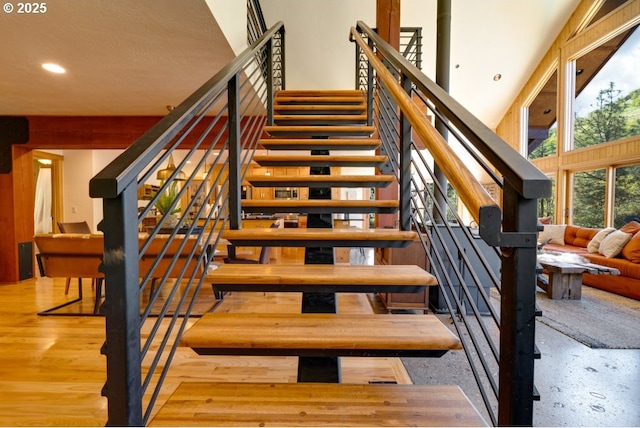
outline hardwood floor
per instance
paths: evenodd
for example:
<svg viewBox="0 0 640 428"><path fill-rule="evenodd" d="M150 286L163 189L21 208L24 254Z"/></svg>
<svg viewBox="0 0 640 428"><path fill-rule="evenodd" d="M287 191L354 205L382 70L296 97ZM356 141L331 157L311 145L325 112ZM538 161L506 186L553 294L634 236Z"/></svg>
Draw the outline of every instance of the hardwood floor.
<svg viewBox="0 0 640 428"><path fill-rule="evenodd" d="M64 295L65 279L38 278L15 284L0 285L0 407L0 426L104 426L107 420L107 401L100 393L106 379L105 358L99 353L104 339L104 318L99 316L38 316L38 312L75 297L78 287L72 286L68 296ZM158 403L163 403L183 379L217 382L296 382L297 357L231 357L199 356L189 349L181 348L177 353ZM348 383L387 382L411 383L402 363L397 358L342 358L343 382ZM299 311L301 298L299 293L234 293L227 296L217 310L254 312ZM365 295L339 294L339 311L346 313L360 313L372 310ZM89 280L85 280L84 288L86 311L91 312L92 292Z"/></svg>

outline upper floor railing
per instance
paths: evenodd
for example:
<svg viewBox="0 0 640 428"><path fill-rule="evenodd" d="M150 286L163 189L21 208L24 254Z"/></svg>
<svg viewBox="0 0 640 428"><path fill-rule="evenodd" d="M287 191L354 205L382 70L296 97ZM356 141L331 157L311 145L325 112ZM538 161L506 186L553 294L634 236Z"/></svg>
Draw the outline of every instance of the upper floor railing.
<svg viewBox="0 0 640 428"><path fill-rule="evenodd" d="M357 45L358 86L369 93L371 118L383 143L381 151L390 158L388 173L395 173L399 183L400 213L399 224L402 229L412 228L419 231L431 271L438 278L439 290L431 298L430 304L436 311L443 310L451 314L490 418L494 424L531 425L534 399L533 366L535 357L535 315L537 199L550 194L551 184L547 178L432 81L399 52L392 48L362 21L352 30L351 38ZM447 138L440 134L431 123L436 117L447 127Z"/></svg>
<svg viewBox="0 0 640 428"><path fill-rule="evenodd" d="M284 88L283 66L284 26L278 23L258 37L255 42L135 142L124 152L90 181L90 196L103 199L103 220L99 226L104 233L104 260L101 268L105 274L106 294L102 310L106 317L106 341L102 349L107 359L107 380L103 392L108 398L108 425L143 425L148 422L189 319L209 310L215 301L211 287L203 287L206 270L211 268L224 229L239 222L242 178L257 146L265 124L272 118L274 91ZM175 222L173 213L180 211L181 215Z"/></svg>

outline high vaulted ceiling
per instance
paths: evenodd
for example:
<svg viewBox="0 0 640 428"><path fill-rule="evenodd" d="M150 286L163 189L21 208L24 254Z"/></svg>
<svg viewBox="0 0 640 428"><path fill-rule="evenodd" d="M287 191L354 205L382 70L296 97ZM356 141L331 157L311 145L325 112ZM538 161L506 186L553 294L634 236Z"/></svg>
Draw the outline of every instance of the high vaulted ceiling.
<svg viewBox="0 0 640 428"><path fill-rule="evenodd" d="M36 15L0 12L0 55L3 63L0 69L0 115L117 116L164 115L167 105L177 105L231 59L233 52L221 29L230 27L227 16L218 25L205 0L53 0L47 3L47 12ZM495 126L580 0L454 0L452 15L452 94L489 126ZM268 26L283 19L287 30L287 79L289 87L353 86L353 45L348 42L348 29L360 18L375 27L375 0L262 0ZM402 26L424 26L425 71L431 78L435 48L436 0L402 0ZM43 62L56 62L68 69L66 74L56 75L41 69ZM245 0L208 0L222 5ZM336 71L335 58L340 60L347 71ZM498 72L503 76L498 83L492 79ZM327 55L333 56L334 64L323 59ZM337 50L347 51L344 61ZM244 21L231 26L244 28ZM334 51L333 42L341 45ZM335 73L339 78L331 80Z"/></svg>

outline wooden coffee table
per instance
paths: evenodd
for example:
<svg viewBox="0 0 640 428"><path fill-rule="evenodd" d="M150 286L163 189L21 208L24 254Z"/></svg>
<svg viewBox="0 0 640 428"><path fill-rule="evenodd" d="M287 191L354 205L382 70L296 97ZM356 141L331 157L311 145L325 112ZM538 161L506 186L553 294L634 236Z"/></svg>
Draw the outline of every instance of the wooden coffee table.
<svg viewBox="0 0 640 428"><path fill-rule="evenodd" d="M543 273L547 274L548 280L540 275L538 275L537 285L546 291L550 299L568 299L577 300L581 299L582 273L620 275L619 269L611 268L591 263L584 263L570 262L562 261L559 257L557 260L546 258L538 262L543 267Z"/></svg>

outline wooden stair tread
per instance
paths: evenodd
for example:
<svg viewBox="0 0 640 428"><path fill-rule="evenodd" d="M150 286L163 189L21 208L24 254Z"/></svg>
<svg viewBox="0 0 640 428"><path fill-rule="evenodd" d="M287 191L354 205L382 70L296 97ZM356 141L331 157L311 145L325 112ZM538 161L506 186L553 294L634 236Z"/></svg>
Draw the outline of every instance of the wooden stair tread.
<svg viewBox="0 0 640 428"><path fill-rule="evenodd" d="M183 382L176 389L149 424L153 426L389 426L486 426L486 423L458 386L438 385L351 384L307 383L235 383Z"/></svg>
<svg viewBox="0 0 640 428"><path fill-rule="evenodd" d="M320 140L318 139L274 139L261 139L259 144L263 147L272 150L310 150L319 149L342 150L372 150L380 146L381 143L379 139L341 139L337 138Z"/></svg>
<svg viewBox="0 0 640 428"><path fill-rule="evenodd" d="M333 213L393 213L398 210L399 204L397 200L277 200L273 199L261 200L252 199L242 201L242 208L247 212L261 212L266 214L283 213L324 213L329 211Z"/></svg>
<svg viewBox="0 0 640 428"><path fill-rule="evenodd" d="M413 314L384 314L282 313L220 313L205 313L182 337L180 345L190 347L199 354L216 355L296 355L339 356L419 356L432 355L431 350L440 355L449 350L462 349L461 342L435 315Z"/></svg>
<svg viewBox="0 0 640 428"><path fill-rule="evenodd" d="M363 125L359 126L333 126L319 125L315 126L311 125L303 125L301 126L289 125L264 126L264 131L273 136L288 136L292 137L307 136L321 136L325 137L336 136L369 137L375 132L376 128L372 126L367 126Z"/></svg>
<svg viewBox="0 0 640 428"><path fill-rule="evenodd" d="M263 166L330 166L369 167L381 165L389 159L385 156L378 155L372 156L368 156L330 155L271 155L255 155L252 160Z"/></svg>
<svg viewBox="0 0 640 428"><path fill-rule="evenodd" d="M318 121L333 122L347 121L354 122L358 121L361 122L366 122L367 117L366 114L318 114L314 115L296 114L274 114L274 121L307 121L314 122Z"/></svg>
<svg viewBox="0 0 640 428"><path fill-rule="evenodd" d="M249 229L229 230L223 231L223 237L235 245L250 246L255 246L259 243L270 246L317 246L322 243L327 247L368 247L385 246L392 247L405 246L419 238L415 231L401 231L397 229L335 229L313 228L247 228Z"/></svg>
<svg viewBox="0 0 640 428"><path fill-rule="evenodd" d="M278 104L274 105L274 110L277 112L292 114L302 114L313 115L332 114L346 112L356 113L357 112L364 112L367 108L366 104L363 102L359 104L323 104L319 105L311 104L304 104L300 105L294 104Z"/></svg>
<svg viewBox="0 0 640 428"><path fill-rule="evenodd" d="M151 422L151 426L379 426L486 426L486 423L458 386L442 385L334 384L316 383L236 383L182 382Z"/></svg>
<svg viewBox="0 0 640 428"><path fill-rule="evenodd" d="M275 104L289 104L293 103L300 104L306 103L307 104L360 104L364 100L364 96L358 96L360 95L352 96L329 95L315 96L287 96L281 95L275 97Z"/></svg>
<svg viewBox="0 0 640 428"><path fill-rule="evenodd" d="M283 96L291 97L300 96L312 97L335 96L356 96L365 97L365 93L363 90L353 89L321 90L309 89L285 89L277 91L276 97Z"/></svg>
<svg viewBox="0 0 640 428"><path fill-rule="evenodd" d="M387 292L419 292L426 286L438 285L435 277L416 265L312 265L270 264L253 264L245 265L241 270L232 264L223 264L207 275L207 279L220 291L258 291L299 292L366 292L370 293Z"/></svg>
<svg viewBox="0 0 640 428"><path fill-rule="evenodd" d="M264 175L250 176L246 177L247 181L256 187L330 187L381 187L386 186L395 181L394 175L383 175L378 175L292 175Z"/></svg>

